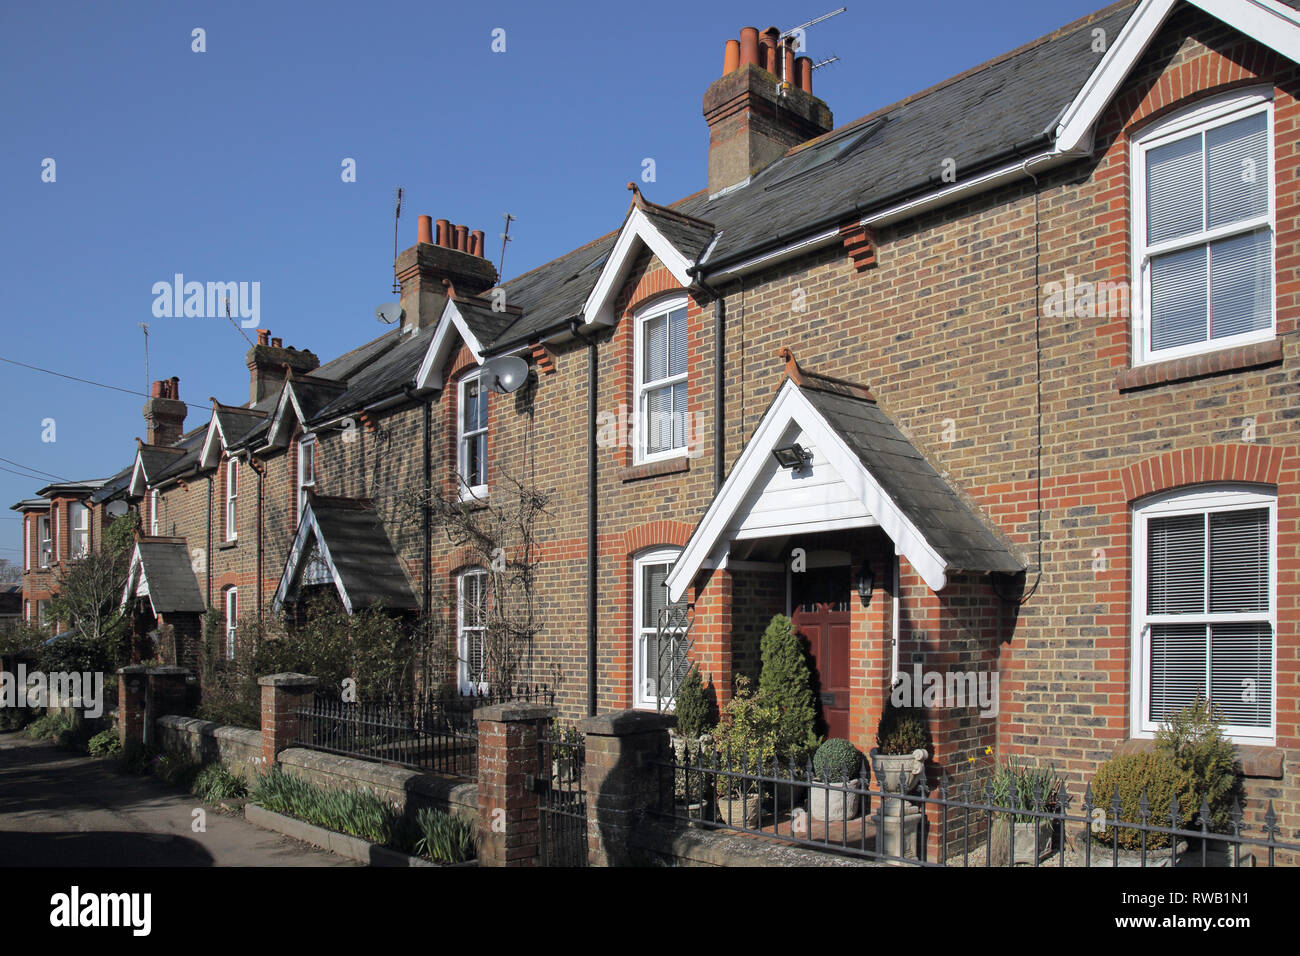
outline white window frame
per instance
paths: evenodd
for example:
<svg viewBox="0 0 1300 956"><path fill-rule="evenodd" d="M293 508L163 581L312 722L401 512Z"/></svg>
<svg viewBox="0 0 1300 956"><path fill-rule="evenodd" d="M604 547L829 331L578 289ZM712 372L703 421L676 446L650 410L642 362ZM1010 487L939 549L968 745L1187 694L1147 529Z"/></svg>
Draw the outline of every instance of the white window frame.
<svg viewBox="0 0 1300 956"><path fill-rule="evenodd" d="M482 568L469 568L457 575L457 680L460 694L486 694L490 688L487 681L471 681L469 671L468 632L477 630L481 635L481 646L485 647L486 635L486 621L481 625L465 625L465 581L472 577L483 579L482 592L484 604L488 600L487 571Z"/></svg>
<svg viewBox="0 0 1300 956"><path fill-rule="evenodd" d="M298 441L297 471L296 520L300 521L305 508L308 488L314 489L316 482L316 436L305 433ZM304 465L309 455L311 462L311 477L309 481L304 479L305 469Z"/></svg>
<svg viewBox="0 0 1300 956"><path fill-rule="evenodd" d="M29 571L32 565L31 556L33 534L31 521L24 515L23 530L23 557L22 568L24 572Z"/></svg>
<svg viewBox="0 0 1300 956"><path fill-rule="evenodd" d="M1132 224L1132 272L1138 292L1131 297L1133 315L1132 328L1134 366L1151 364L1271 340L1276 336L1276 201L1274 135L1272 89L1256 88L1215 97L1143 132L1132 140L1129 168L1133 185ZM1268 214L1253 219L1205 230L1151 246L1146 245L1146 154L1152 149L1261 112L1265 113L1268 139ZM1155 256L1255 231L1268 226L1272 240L1273 280L1270 284L1270 323L1267 328L1154 351L1149 348L1151 305L1150 259Z"/></svg>
<svg viewBox="0 0 1300 956"><path fill-rule="evenodd" d="M59 512L59 505L56 503L51 506L52 530L52 561L56 566L60 560L59 535L59 524L58 520Z"/></svg>
<svg viewBox="0 0 1300 956"><path fill-rule="evenodd" d="M159 516L160 506L160 491L155 488L150 490L149 495L150 527L150 536L159 536L160 522Z"/></svg>
<svg viewBox="0 0 1300 956"><path fill-rule="evenodd" d="M650 695L647 683L650 675L644 673L646 666L644 642L647 637L657 637L657 630L646 629L642 624L645 598L643 580L645 566L662 564L670 566L681 556L682 548L666 547L650 550L635 556L633 560L632 649L633 664L632 671L632 700L634 709L659 709L662 699ZM665 709L670 711L674 708L669 705Z"/></svg>
<svg viewBox="0 0 1300 956"><path fill-rule="evenodd" d="M238 459L233 456L226 461L225 480L225 541L237 541L238 491L239 480L238 467Z"/></svg>
<svg viewBox="0 0 1300 956"><path fill-rule="evenodd" d="M238 620L238 587L231 587L225 590L225 655L227 660L234 660L236 655Z"/></svg>
<svg viewBox="0 0 1300 956"><path fill-rule="evenodd" d="M488 476L491 443L489 436L491 413L490 390L485 387L485 379L481 372L474 372L463 377L458 384L457 403L457 471L459 492L462 500L487 497L489 487ZM478 384L480 402L487 400L488 404L488 426L471 430L465 430L465 395L467 386L472 383ZM484 439L483 468L483 481L479 484L470 484L468 473L468 441L477 440L481 435Z"/></svg>
<svg viewBox="0 0 1300 956"><path fill-rule="evenodd" d="M685 411L687 435L684 445L669 450L651 453L646 451L646 443L649 435L646 396L648 391L687 382L689 374L689 309L687 296L678 295L660 299L638 310L634 317L634 355L633 430L634 464L686 457L689 451L689 410ZM687 329L688 343L686 372L648 382L643 381L644 355L644 329L648 322L684 308L688 311ZM671 328L668 329L667 346L671 354Z"/></svg>
<svg viewBox="0 0 1300 956"><path fill-rule="evenodd" d="M71 502L68 507L69 511L70 556L73 560L89 555L91 530L90 525L90 508L82 502ZM77 518L83 519L80 523Z"/></svg>
<svg viewBox="0 0 1300 956"><path fill-rule="evenodd" d="M49 626L49 603L48 599L41 599L36 602L37 606L37 626L43 628Z"/></svg>
<svg viewBox="0 0 1300 956"><path fill-rule="evenodd" d="M51 532L51 517L47 515L37 515L37 528L38 566L43 569L48 569L51 565L53 558L53 544Z"/></svg>
<svg viewBox="0 0 1300 956"><path fill-rule="evenodd" d="M1278 645L1277 590L1277 495L1256 486L1209 485L1181 489L1155 496L1134 507L1131 625L1132 666L1130 688L1132 737L1153 738L1161 722L1147 719L1150 678L1149 624L1169 623L1188 618L1190 623L1251 620L1268 622L1272 630L1271 698L1269 728L1226 725L1224 733L1233 741L1249 744L1273 743L1276 734L1278 685L1277 668ZM1269 611L1246 614L1146 615L1147 525L1149 518L1265 508L1269 509Z"/></svg>

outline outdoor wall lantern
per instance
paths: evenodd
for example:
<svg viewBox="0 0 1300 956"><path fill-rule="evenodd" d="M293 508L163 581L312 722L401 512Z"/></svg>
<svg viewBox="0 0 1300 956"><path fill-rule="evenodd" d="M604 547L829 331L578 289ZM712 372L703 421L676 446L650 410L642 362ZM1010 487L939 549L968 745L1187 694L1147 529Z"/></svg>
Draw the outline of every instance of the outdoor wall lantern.
<svg viewBox="0 0 1300 956"><path fill-rule="evenodd" d="M789 446L774 449L772 453L781 468L792 469L796 472L803 470L812 459L812 453L797 443L793 443Z"/></svg>
<svg viewBox="0 0 1300 956"><path fill-rule="evenodd" d="M869 567L864 566L860 570L857 579L857 591L864 607L869 605L874 589L874 577Z"/></svg>

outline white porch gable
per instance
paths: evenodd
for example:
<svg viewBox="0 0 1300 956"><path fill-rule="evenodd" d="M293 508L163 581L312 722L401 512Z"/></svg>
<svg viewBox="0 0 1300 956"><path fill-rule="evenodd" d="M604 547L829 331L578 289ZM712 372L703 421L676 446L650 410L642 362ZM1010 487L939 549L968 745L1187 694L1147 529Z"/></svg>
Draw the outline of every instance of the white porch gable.
<svg viewBox="0 0 1300 956"><path fill-rule="evenodd" d="M948 562L926 539L852 449L816 409L794 381L787 379L666 579L670 601L681 601L694 577L715 552L724 551L732 540L880 525L893 542L897 553L904 555L934 592L945 587ZM814 454L811 463L798 475L777 465L771 451L796 441Z"/></svg>

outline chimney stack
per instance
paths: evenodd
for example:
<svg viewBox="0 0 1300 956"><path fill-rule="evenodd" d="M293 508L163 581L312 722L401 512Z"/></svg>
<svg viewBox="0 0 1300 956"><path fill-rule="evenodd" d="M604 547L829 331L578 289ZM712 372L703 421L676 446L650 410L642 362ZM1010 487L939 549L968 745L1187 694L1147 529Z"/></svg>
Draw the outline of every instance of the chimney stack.
<svg viewBox="0 0 1300 956"><path fill-rule="evenodd" d="M258 329L258 343L246 352L246 364L250 373L250 404L254 405L268 396L279 392L287 376L287 368L299 373L309 373L320 366L318 358L308 350L299 350L292 347L284 348L280 337L271 337L270 329Z"/></svg>
<svg viewBox="0 0 1300 956"><path fill-rule="evenodd" d="M405 313L403 329L420 329L436 325L445 309L447 290L443 280L449 280L459 294L476 295L496 286L498 278L495 268L484 258L485 233L444 219L433 220L421 215L416 245L402 252L398 260L398 277L401 284L401 304ZM433 221L433 228L425 229L426 221Z"/></svg>
<svg viewBox="0 0 1300 956"><path fill-rule="evenodd" d="M146 444L168 446L173 444L183 435L183 426L187 410L185 404L179 400L179 378L173 377L167 380L153 381L151 389L151 396L142 408L146 424Z"/></svg>
<svg viewBox="0 0 1300 956"><path fill-rule="evenodd" d="M723 75L704 93L703 113L711 131L708 168L709 194L714 195L739 184L785 154L791 148L832 130L833 119L829 106L812 94L812 61L806 56L795 57L793 38L783 38L775 26L760 33L754 26L741 29L739 40L725 41Z"/></svg>

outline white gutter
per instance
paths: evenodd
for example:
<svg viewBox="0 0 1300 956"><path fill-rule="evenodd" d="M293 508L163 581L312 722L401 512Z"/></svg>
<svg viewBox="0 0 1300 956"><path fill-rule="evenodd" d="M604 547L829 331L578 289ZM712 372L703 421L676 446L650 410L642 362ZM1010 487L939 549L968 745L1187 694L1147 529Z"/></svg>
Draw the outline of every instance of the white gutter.
<svg viewBox="0 0 1300 956"><path fill-rule="evenodd" d="M1091 155L1091 150L1071 151L1047 150L944 188L870 214L859 220L858 225L865 227L880 227L911 218L934 209L1001 186L1027 176L1025 169L1030 165L1041 168L1062 165ZM833 227L761 255L740 262L721 271L707 273L708 282L719 282L735 278L840 241L840 227Z"/></svg>

